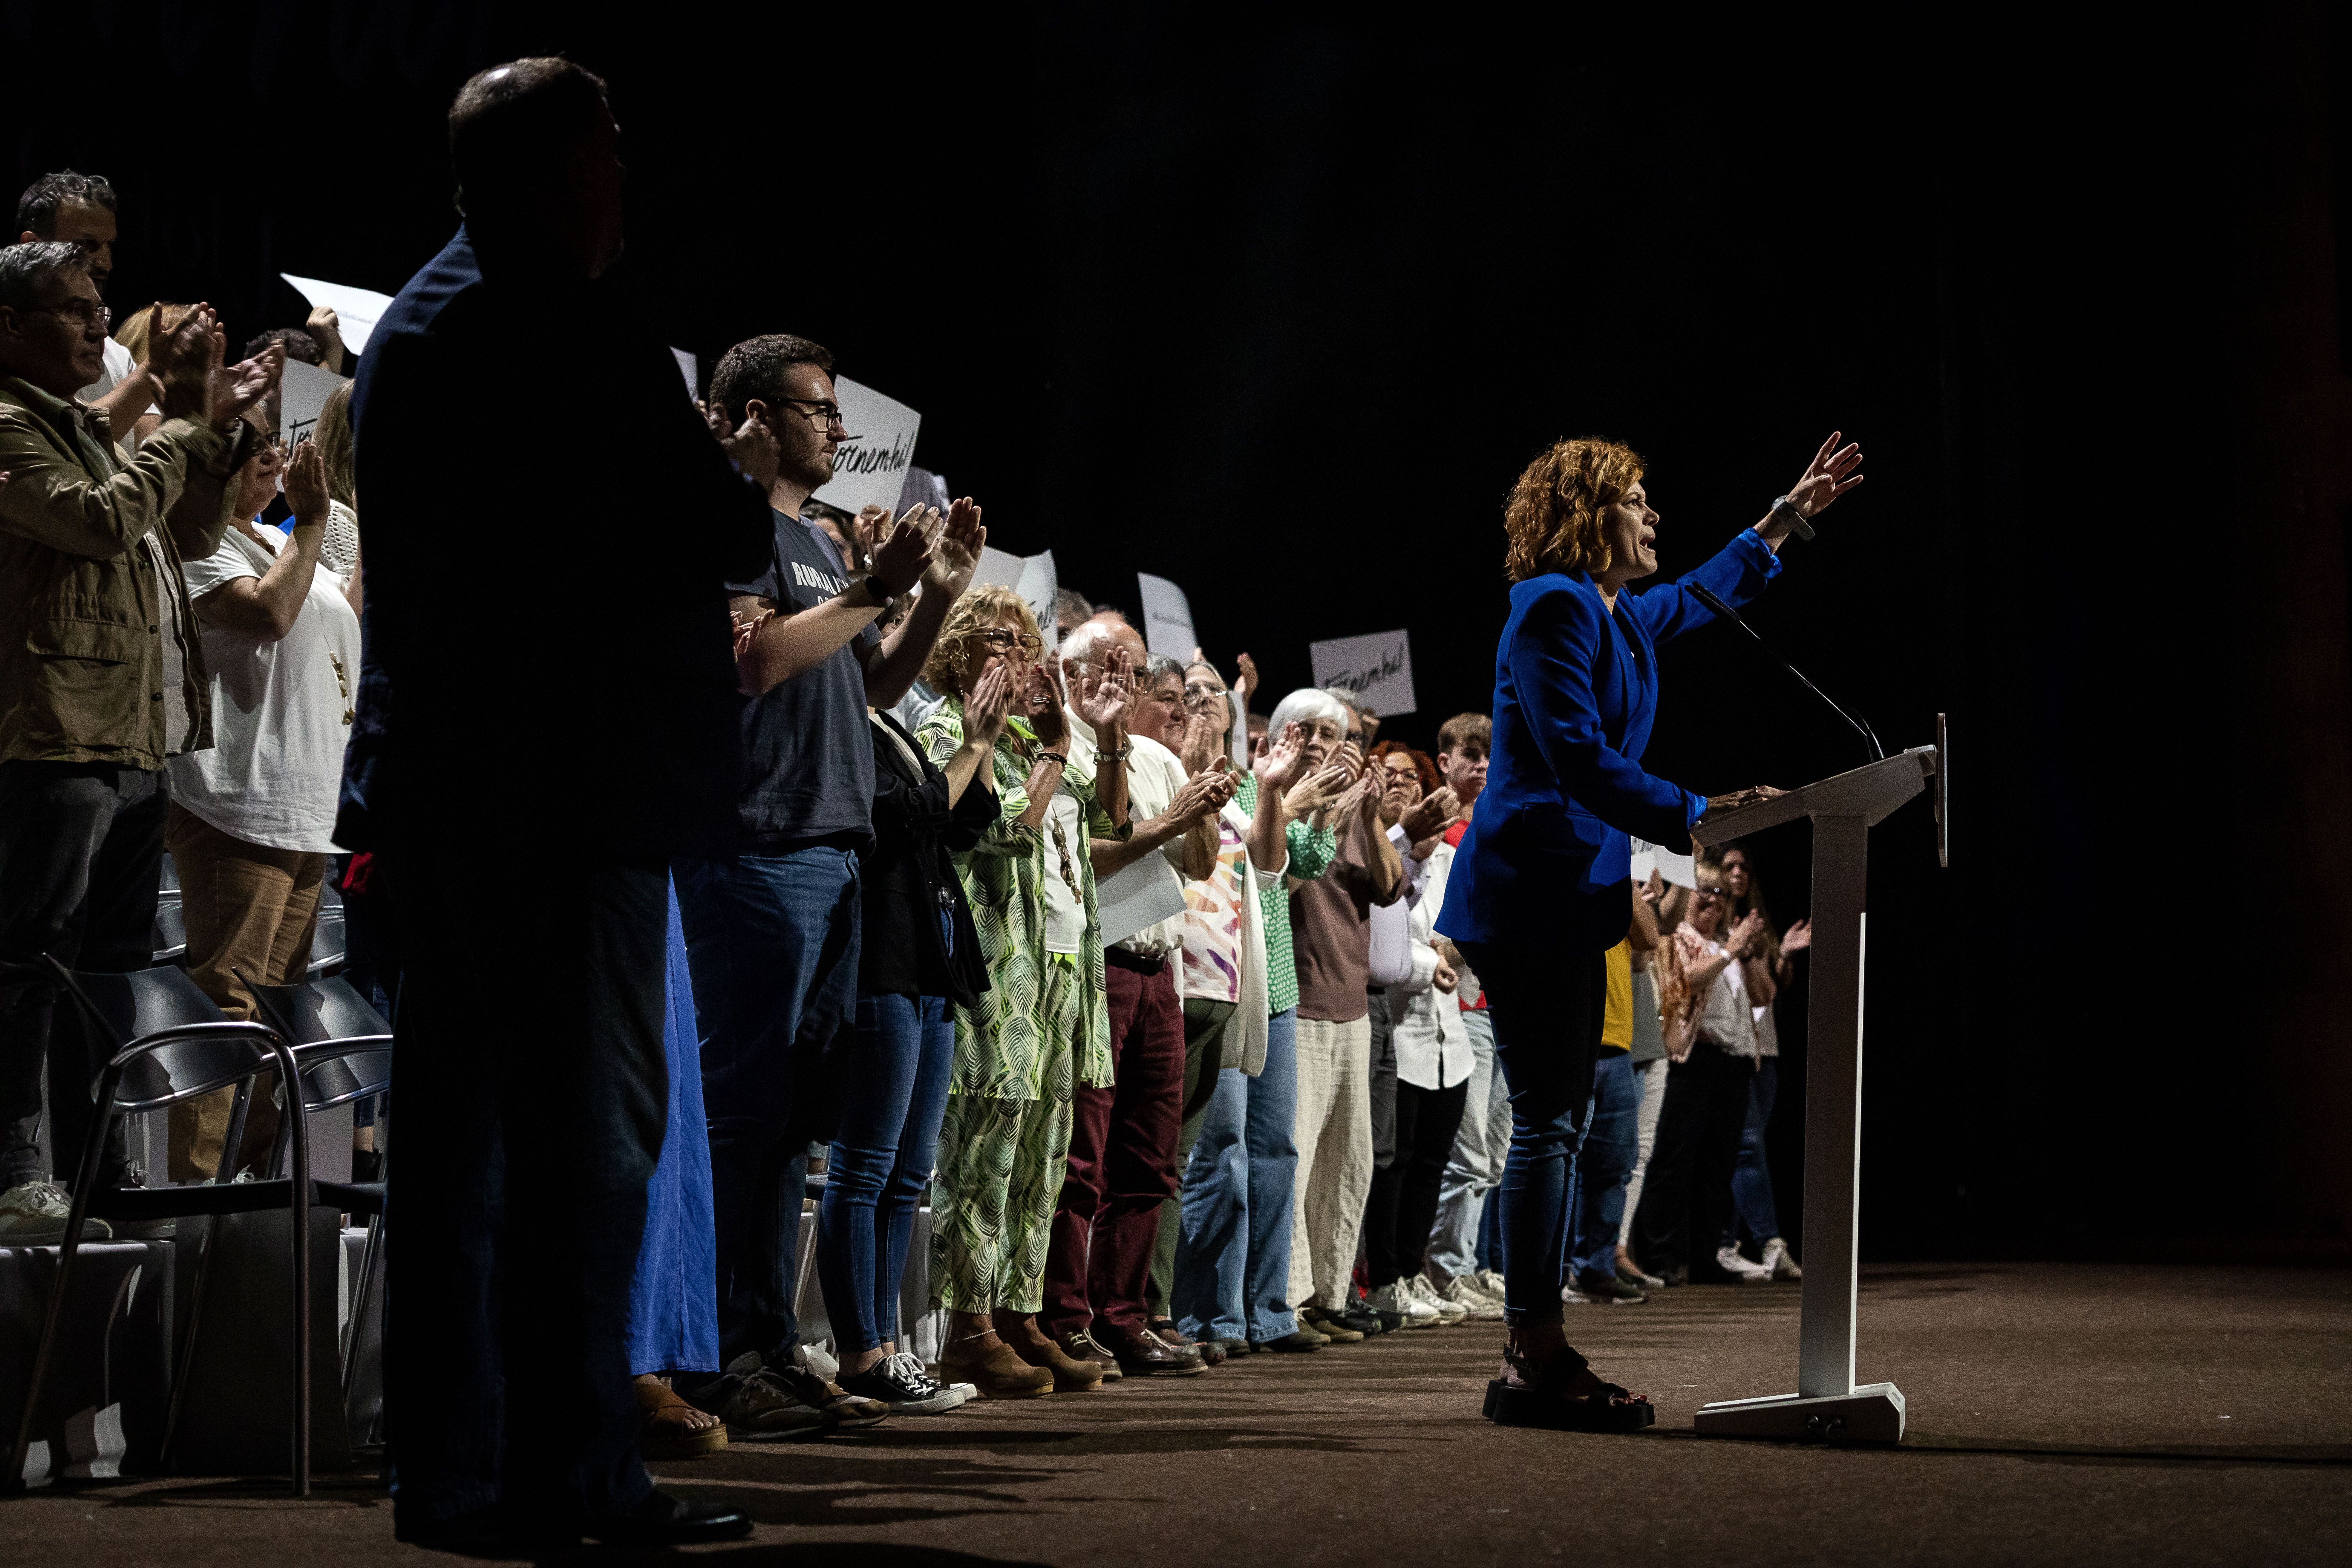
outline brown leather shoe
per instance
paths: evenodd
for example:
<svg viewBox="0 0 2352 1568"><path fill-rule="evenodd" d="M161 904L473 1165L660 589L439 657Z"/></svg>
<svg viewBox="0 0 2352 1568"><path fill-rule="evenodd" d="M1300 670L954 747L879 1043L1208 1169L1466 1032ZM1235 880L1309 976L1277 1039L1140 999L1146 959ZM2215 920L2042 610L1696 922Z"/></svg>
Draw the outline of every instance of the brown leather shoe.
<svg viewBox="0 0 2352 1568"><path fill-rule="evenodd" d="M998 1399L1026 1399L1049 1395L1055 1389L1055 1380L1050 1371L1031 1365L1001 1342L975 1352L972 1340L946 1346L939 1364L939 1374L942 1382L967 1382L976 1386L983 1397Z"/></svg>
<svg viewBox="0 0 2352 1568"><path fill-rule="evenodd" d="M1093 1337L1089 1330L1081 1329L1064 1332L1056 1336L1057 1343L1064 1352L1073 1359L1098 1366L1105 1383L1119 1380L1122 1374L1117 1358Z"/></svg>
<svg viewBox="0 0 2352 1568"><path fill-rule="evenodd" d="M1141 1377L1192 1376L1208 1371L1206 1361L1192 1349L1180 1350L1170 1345L1148 1329L1127 1331L1111 1324L1102 1324L1097 1337L1114 1355L1122 1372Z"/></svg>
<svg viewBox="0 0 2352 1568"><path fill-rule="evenodd" d="M1044 1334L1031 1316L999 1312L993 1315L993 1326L1000 1339L1024 1363L1051 1373L1055 1390L1085 1393L1099 1389L1104 1382L1103 1370L1096 1362L1076 1360Z"/></svg>

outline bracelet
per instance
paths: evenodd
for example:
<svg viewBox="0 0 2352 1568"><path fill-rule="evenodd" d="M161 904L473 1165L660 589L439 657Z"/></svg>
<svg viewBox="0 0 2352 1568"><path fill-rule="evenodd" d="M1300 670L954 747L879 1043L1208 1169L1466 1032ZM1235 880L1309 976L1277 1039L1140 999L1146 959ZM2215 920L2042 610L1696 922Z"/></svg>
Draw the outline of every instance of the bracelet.
<svg viewBox="0 0 2352 1568"><path fill-rule="evenodd" d="M1784 494L1775 499L1767 519L1785 509L1792 514L1792 530L1800 538L1809 541L1815 539L1815 533L1803 513L1796 508L1789 496Z"/></svg>
<svg viewBox="0 0 2352 1568"><path fill-rule="evenodd" d="M1059 766L1066 768L1067 764L1066 754L1049 751L1040 752L1038 760L1042 762L1051 761Z"/></svg>

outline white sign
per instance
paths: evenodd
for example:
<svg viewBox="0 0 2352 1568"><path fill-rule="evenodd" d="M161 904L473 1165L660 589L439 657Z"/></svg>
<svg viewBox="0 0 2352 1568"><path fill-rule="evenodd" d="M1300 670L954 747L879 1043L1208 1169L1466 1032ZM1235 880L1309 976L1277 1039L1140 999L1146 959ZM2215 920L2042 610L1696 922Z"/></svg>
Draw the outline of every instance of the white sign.
<svg viewBox="0 0 2352 1568"><path fill-rule="evenodd" d="M992 584L1013 587L1031 607L1040 628L1040 637L1049 650L1056 641L1054 603L1057 587L1055 563L1050 551L1025 559L983 545L981 561L973 576L973 586Z"/></svg>
<svg viewBox="0 0 2352 1568"><path fill-rule="evenodd" d="M697 399L698 395L698 364L697 356L688 352L673 347L670 351L677 362L684 378L689 399Z"/></svg>
<svg viewBox="0 0 2352 1568"><path fill-rule="evenodd" d="M1694 858L1688 854L1678 854L1639 839L1631 839L1632 879L1638 885L1646 883L1654 868L1668 885L1696 889Z"/></svg>
<svg viewBox="0 0 2352 1568"><path fill-rule="evenodd" d="M371 290L281 273L281 278L314 306L325 306L337 311L339 332L347 350L353 354L362 354L374 327L391 303L394 297Z"/></svg>
<svg viewBox="0 0 2352 1568"><path fill-rule="evenodd" d="M1415 701L1412 678L1409 631L1400 630L1309 644L1315 686L1351 690L1382 718L1414 712Z"/></svg>
<svg viewBox="0 0 2352 1568"><path fill-rule="evenodd" d="M280 386L278 435L288 449L310 437L323 406L336 388L346 384L348 379L314 365L289 359L284 365Z"/></svg>
<svg viewBox="0 0 2352 1568"><path fill-rule="evenodd" d="M1181 661L1189 660L1198 644L1187 597L1180 586L1166 579L1139 572L1138 578L1144 636L1149 652Z"/></svg>
<svg viewBox="0 0 2352 1568"><path fill-rule="evenodd" d="M1108 945L1120 942L1150 926L1183 913L1187 901L1180 881L1167 873L1168 861L1155 849L1097 882L1097 912L1102 942Z"/></svg>
<svg viewBox="0 0 2352 1568"><path fill-rule="evenodd" d="M833 479L814 492L814 499L856 516L866 505L893 506L899 498L914 451L921 416L916 410L845 377L835 378L835 395L848 435L836 449Z"/></svg>

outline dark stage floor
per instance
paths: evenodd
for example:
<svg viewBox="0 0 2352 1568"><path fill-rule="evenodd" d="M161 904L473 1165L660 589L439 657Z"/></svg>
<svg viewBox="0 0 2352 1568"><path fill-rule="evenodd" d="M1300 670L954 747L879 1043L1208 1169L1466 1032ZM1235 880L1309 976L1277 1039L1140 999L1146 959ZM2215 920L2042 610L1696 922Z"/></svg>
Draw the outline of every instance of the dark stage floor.
<svg viewBox="0 0 2352 1568"><path fill-rule="evenodd" d="M715 1552L748 1563L852 1563L879 1568L976 1561L1147 1568L1254 1563L2341 1563L2352 1557L2352 1272L2318 1270L1912 1265L1865 1272L1859 1373L1898 1383L1910 1400L1911 1437L1895 1452L1783 1447L1695 1439L1690 1416L1705 1400L1781 1392L1794 1383L1796 1288L1710 1286L1660 1293L1647 1307L1571 1309L1571 1335L1601 1367L1658 1403L1658 1427L1633 1439L1498 1430L1476 1415L1500 1331L1491 1327L1426 1331L1304 1358L1253 1357L1197 1378L900 1421L861 1436L753 1446L664 1473L683 1492L739 1501L761 1521L757 1542ZM266 1566L433 1560L392 1542L388 1505L373 1483L333 1477L302 1505L256 1484L189 1481L130 1484L0 1503L0 1562Z"/></svg>

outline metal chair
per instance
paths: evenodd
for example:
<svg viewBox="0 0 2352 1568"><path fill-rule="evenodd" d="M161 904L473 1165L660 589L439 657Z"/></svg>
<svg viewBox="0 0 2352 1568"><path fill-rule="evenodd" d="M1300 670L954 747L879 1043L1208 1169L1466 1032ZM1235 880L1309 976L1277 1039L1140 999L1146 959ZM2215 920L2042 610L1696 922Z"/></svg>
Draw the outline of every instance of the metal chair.
<svg viewBox="0 0 2352 1568"><path fill-rule="evenodd" d="M98 1173L112 1124L121 1117L154 1111L234 1084L239 1088L225 1138L232 1150L240 1139L255 1076L273 1066L286 1083L301 1081L301 1068L293 1047L264 1024L191 1020L210 1005L182 970L157 969L121 974L75 974L46 954L37 965L116 1047L96 1082L97 1114L82 1149L60 1256L5 1484L21 1488L42 1393L84 1229L89 1217L134 1221L289 1209L294 1337L290 1473L293 1493L306 1497L310 1489L310 1251L305 1221L313 1205L341 1206L343 1194L318 1191L310 1180L308 1135L300 1116L290 1117L290 1179L159 1188L98 1188ZM163 1450L169 1456L196 1333L204 1275L213 1254L208 1236L179 1362L174 1370Z"/></svg>
<svg viewBox="0 0 2352 1568"><path fill-rule="evenodd" d="M306 973L313 981L341 968L349 958L346 918L340 894L331 881L320 888L319 907Z"/></svg>
<svg viewBox="0 0 2352 1568"><path fill-rule="evenodd" d="M338 977L281 986L248 984L265 1018L282 1037L291 1042L302 1074L302 1100L306 1115L383 1094L390 1086L393 1037L381 1016L345 981ZM361 1274L341 1349L342 1380L348 1425L362 1346L362 1329L376 1289L382 1263L384 1182L323 1184L351 1200L344 1212L363 1215L368 1222ZM269 1173L278 1175L287 1144L282 1135Z"/></svg>
<svg viewBox="0 0 2352 1568"><path fill-rule="evenodd" d="M151 959L155 965L173 964L184 956L188 942L184 908L179 902L159 903L151 929Z"/></svg>

